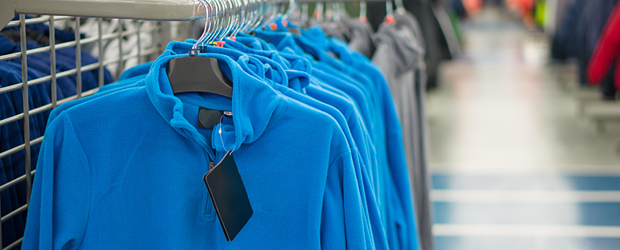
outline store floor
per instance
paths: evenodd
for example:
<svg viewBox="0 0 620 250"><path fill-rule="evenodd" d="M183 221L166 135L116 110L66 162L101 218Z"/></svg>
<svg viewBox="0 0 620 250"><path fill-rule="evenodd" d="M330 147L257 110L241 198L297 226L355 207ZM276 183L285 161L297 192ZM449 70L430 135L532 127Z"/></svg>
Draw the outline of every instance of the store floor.
<svg viewBox="0 0 620 250"><path fill-rule="evenodd" d="M487 9L475 19L463 24L465 32L464 55L461 59L443 64L439 89L429 94L427 101L430 131L430 154L432 173L436 250L545 250L620 249L620 154L616 149L617 140L620 136L620 124L609 124L604 132L599 132L593 122L577 115L577 101L567 86L576 81L577 76L576 67L569 65L548 64L548 40L542 33L529 31L508 14L496 9Z"/></svg>

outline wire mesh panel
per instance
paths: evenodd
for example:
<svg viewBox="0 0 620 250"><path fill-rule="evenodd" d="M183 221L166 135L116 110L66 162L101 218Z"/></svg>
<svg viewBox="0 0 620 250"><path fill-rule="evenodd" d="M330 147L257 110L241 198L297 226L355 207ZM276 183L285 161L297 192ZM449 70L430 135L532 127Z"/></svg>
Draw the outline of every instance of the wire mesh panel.
<svg viewBox="0 0 620 250"><path fill-rule="evenodd" d="M103 85L114 82L124 70L155 58L162 50L161 23L152 21L70 17L62 16L45 16L31 17L21 14L18 19L10 22L1 32L0 49L0 170L0 210L1 214L0 245L4 249L18 249L22 242L32 184L39 152L51 110L64 103L93 94Z"/></svg>

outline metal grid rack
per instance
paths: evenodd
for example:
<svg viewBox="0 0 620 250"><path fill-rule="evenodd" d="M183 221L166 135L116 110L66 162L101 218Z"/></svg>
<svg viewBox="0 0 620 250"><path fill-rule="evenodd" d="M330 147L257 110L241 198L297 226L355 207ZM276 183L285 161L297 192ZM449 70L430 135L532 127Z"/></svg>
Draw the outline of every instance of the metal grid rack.
<svg viewBox="0 0 620 250"><path fill-rule="evenodd" d="M24 14L19 14L19 20L9 22L5 27L19 27L19 31L21 48L27 48L27 24L47 24L49 28L49 45L34 49L28 49L0 56L0 62L21 59L21 72L23 82L6 86L0 86L0 95L22 92L21 98L22 112L18 113L17 102L15 109L17 114L10 117L0 117L0 128L12 124L20 124L22 144L12 146L4 151L0 150L0 161L20 156L18 160L24 162L25 174L8 178L6 182L0 186L0 193L4 195L25 182L26 192L19 196L20 207L12 207L12 211L2 211L1 222L3 226L12 219L25 220L32 186L33 176L36 171L31 161L34 147L42 142L43 136L32 138L31 131L31 117L53 109L61 104L93 94L104 84L104 70L106 66L116 64L116 76L119 76L123 69L123 65L129 60L137 58L139 64L155 58L162 50L162 42L166 40L162 34L162 30L169 27L169 23L151 21L131 20L137 24L133 30L124 30L120 29L112 33L103 34L102 25L105 20L101 18L95 18L99 25L97 35L85 39L80 36L81 22L84 18L63 16L43 16L27 19ZM119 50L117 58L111 59L99 58L97 62L87 65L82 65L81 51L83 47L96 44L101 58L104 54L104 43L118 38ZM35 79L29 79L28 68L29 56L46 52L50 53L50 68L49 75ZM50 103L39 107L32 107L28 100L32 100L31 92L33 87L43 83L51 85ZM56 43L55 32L55 24L63 20L72 21L75 34L75 41ZM75 47L75 62L74 69L62 71L57 71L57 50ZM57 79L75 76L77 94L58 100L57 85ZM84 90L82 86L82 75L90 71L98 71L97 87L89 90ZM134 35L138 35L138 42L134 52L128 54L124 53L122 45L125 38ZM0 247L7 246L2 249L18 249L24 237L12 242L2 239L2 226L0 226ZM146 32L152 35L153 42L149 48L142 48L139 37ZM144 22L153 22L149 29L140 29ZM3 173L11 166L4 165ZM9 142L0 141L4 145L9 145ZM17 232L19 236L24 232ZM25 158L21 157L23 153Z"/></svg>
<svg viewBox="0 0 620 250"><path fill-rule="evenodd" d="M36 172L34 161L43 138L43 131L38 135L30 130L37 127L32 123L37 116L46 113L64 103L94 94L104 83L104 69L108 68L116 78L121 74L129 60L136 59L138 64L155 59L164 49L163 45L174 39L189 37L189 22L175 22L193 20L205 17L206 12L200 2L192 0L168 0L153 2L149 0L142 0L110 5L107 1L93 0L48 1L36 0L21 1L0 0L0 5L8 8L0 8L0 29L4 28L19 27L19 44L21 48L27 48L27 26L33 24L47 24L49 45L7 54L0 56L0 62L21 60L21 82L4 86L0 84L0 96L12 94L15 113L6 118L2 112L6 107L0 106L0 140L0 185L0 248L4 250L20 248L23 239L22 232L17 232L15 239L3 239L2 229L15 220L22 220L25 225L33 179ZM82 21L86 18L76 16L91 16L154 20L158 21L132 20L122 20L137 23L133 29L121 29L108 33L103 31L102 24L111 19L95 18L98 27L96 34L83 39L81 35ZM49 52L49 72L41 72L48 75L29 80L28 64L29 56ZM73 41L56 43L55 27L63 21L71 21L75 36ZM59 99L57 91L58 78L75 77L76 94ZM59 70L57 50L75 48L75 63L71 69ZM31 104L33 88L41 85L49 86L49 103L38 106ZM81 50L86 47L94 44L98 46L98 57L97 62L82 66ZM83 75L91 71L97 71L97 87L90 89L83 89ZM105 58L104 44L118 39L118 56L112 59ZM9 191L22 188L24 192L16 193L17 206L11 206L8 210L4 201ZM134 51L128 54L123 49L123 42L127 37L136 35L138 39ZM3 129L10 125L22 130L18 133L9 133L10 139L17 139L19 143L4 142ZM7 168L12 168L14 160L21 161L18 167L23 174L9 175L5 173ZM150 32L152 40L151 46L142 48L140 38L146 32ZM290 0L268 0L261 2L266 5L288 3ZM15 13L19 13L19 20L11 21L5 26L6 21L13 17ZM29 18L23 13L50 14ZM150 22L149 28L143 29L141 23ZM10 204L16 204L11 199ZM8 177L3 181L2 176ZM110 65L115 65L112 70Z"/></svg>

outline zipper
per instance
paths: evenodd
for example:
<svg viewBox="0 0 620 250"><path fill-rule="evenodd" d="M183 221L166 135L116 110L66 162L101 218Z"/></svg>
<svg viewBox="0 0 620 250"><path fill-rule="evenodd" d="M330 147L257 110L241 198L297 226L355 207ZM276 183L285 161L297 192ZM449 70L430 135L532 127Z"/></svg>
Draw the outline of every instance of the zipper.
<svg viewBox="0 0 620 250"><path fill-rule="evenodd" d="M204 216L207 221L214 221L215 217L215 211L214 206L208 191L205 185L204 195L206 195L206 200L205 205ZM208 172L212 171L215 165L216 164L212 161L209 153L207 153L207 161L209 161Z"/></svg>

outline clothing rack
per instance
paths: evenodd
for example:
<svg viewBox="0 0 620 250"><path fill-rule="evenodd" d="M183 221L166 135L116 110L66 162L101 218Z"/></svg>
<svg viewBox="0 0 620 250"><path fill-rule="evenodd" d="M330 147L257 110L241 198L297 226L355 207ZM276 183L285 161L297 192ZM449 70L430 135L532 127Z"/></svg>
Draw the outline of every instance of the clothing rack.
<svg viewBox="0 0 620 250"><path fill-rule="evenodd" d="M21 48L27 48L27 25L47 24L49 28L49 45L17 52L0 55L0 62L21 58L22 82L0 87L0 94L9 94L14 91L22 91L22 100L29 100L30 92L33 86L44 83L51 83L50 104L34 108L28 101L23 101L22 106L23 112L0 120L0 127L19 122L23 123L20 145L11 145L9 149L0 150L0 160L23 152L25 159L25 174L8 180L0 186L0 192L5 192L14 187L26 183L26 202L1 217L2 222L19 219L27 213L33 177L36 171L31 161L31 147L38 145L43 141L43 136L32 138L31 129L31 117L56 108L58 105L94 94L104 83L104 70L106 66L116 65L116 77L122 72L125 64L130 60L137 60L137 65L152 60L163 51L165 44L171 41L171 26L175 23L165 22L175 20L190 20L205 18L205 9L199 1L189 0L165 0L161 1L139 0L128 2L111 2L93 0L48 1L42 0L0 0L0 29L18 27L20 36L19 43ZM28 57L42 53L50 53L50 68L49 75L34 79L29 79L28 70ZM57 50L75 47L75 68L63 71L57 71ZM57 79L72 76L76 79L77 95L58 99L57 86ZM62 21L73 21L74 41L56 43L55 28ZM134 29L120 29L110 33L102 31L103 18L121 18L134 20L116 20L137 24ZM82 22L85 16L95 16L98 28L96 35L84 38L80 34ZM95 44L99 49L99 60L94 63L83 66L81 56L83 47ZM98 69L97 88L87 90L82 88L82 74ZM104 58L104 44L118 40L118 57L110 59ZM11 242L2 238L2 226L0 226L0 247L9 244L3 250L18 249L24 237ZM137 36L137 48L129 54L123 52L123 41L132 36ZM141 42L146 34L150 34L153 41L150 47L142 47ZM288 3L288 0L265 0L260 3L267 5L271 4ZM26 14L34 14L38 17L27 18ZM10 21L18 13L19 20ZM147 23L152 24L147 28L142 27Z"/></svg>
<svg viewBox="0 0 620 250"><path fill-rule="evenodd" d="M206 11L201 2L194 0L163 0L159 1L143 0L136 0L129 2L109 2L97 0L66 0L60 1L38 0L0 0L0 28L19 27L21 48L27 48L27 25L40 24L47 24L49 29L49 45L33 49L23 49L22 51L0 55L0 62L21 58L22 82L6 86L0 86L0 94L22 90L22 100L29 100L30 90L33 86L49 82L51 87L50 103L36 108L27 101L23 101L22 106L23 112L0 120L0 127L21 121L23 125L20 145L13 145L8 149L0 152L0 160L13 155L23 152L25 159L25 174L9 180L0 186L0 192L4 192L15 186L26 184L26 202L0 218L2 222L24 216L28 209L28 204L32 187L33 176L36 171L31 161L31 147L41 144L44 135L32 139L31 128L31 117L53 109L64 103L94 94L104 83L104 69L110 65L116 65L116 77L118 77L129 60L137 60L138 64L152 60L164 50L164 46L171 40L171 21L184 21L204 18L210 10ZM34 79L29 79L28 68L28 57L42 53L50 53L50 67L49 75ZM75 47L75 68L58 72L56 66L57 57L56 50ZM62 98L58 98L57 87L58 78L76 76L77 95ZM105 34L101 28L105 18L133 19L124 21L136 23L135 29L119 30ZM73 21L74 41L56 43L55 30L57 24L62 21ZM98 62L82 66L82 48L89 45L98 45ZM87 17L95 17L98 28L96 35L84 38L81 36L82 22ZM81 78L84 73L98 69L97 88L83 90ZM104 57L104 45L114 40L118 41L118 57L110 59ZM124 52L122 44L130 36L136 36L138 41L136 51L128 54ZM9 244L3 250L18 249L23 239L21 238L9 243L2 237L2 226L0 226L0 247ZM290 0L258 0L252 1L255 5L287 4ZM140 40L144 38L144 34L151 34L153 41L152 46L142 48ZM329 2L331 1L301 0L297 2L308 3ZM359 0L341 0L340 2L359 2ZM367 0L367 2L385 2L385 0ZM235 3L248 4L248 1L239 0ZM19 20L10 21L18 13ZM30 18L25 14L33 14L38 16ZM152 24L147 28L142 28L145 23ZM229 13L225 11L218 14Z"/></svg>
<svg viewBox="0 0 620 250"><path fill-rule="evenodd" d="M76 16L85 16L115 18L137 19L171 21L191 20L204 17L204 10L198 1L190 0L165 0L159 1L139 0L124 2L115 2L111 5L108 1L88 0L52 1L40 0L21 0L17 1L9 0L0 0L0 3L3 7L0 13L0 21L4 24L13 18L14 13L19 13Z"/></svg>
<svg viewBox="0 0 620 250"><path fill-rule="evenodd" d="M25 152L25 175L17 177L0 186L1 193L25 181L27 183L26 204L1 217L2 223L26 213L32 185L32 177L35 172L31 162L31 147L41 143L44 137L31 139L30 117L55 108L59 105L73 100L88 96L96 92L98 88L87 90L82 90L82 73L97 69L99 73L97 81L100 88L104 83L104 67L115 63L120 70L128 60L137 59L140 64L152 56L156 56L162 50L160 41L149 48L143 48L138 44L137 51L128 55L123 52L123 47L119 46L119 58L108 60L98 60L98 62L87 65L82 65L81 51L83 46L91 44L97 44L99 48L99 55L103 54L103 44L116 39L122 44L122 40L130 36L138 35L138 39L146 33L150 33L155 37L162 35L162 24L154 22L150 28L141 30L140 25L146 21L135 21L139 24L135 30L121 30L107 34L102 34L101 25L104 19L98 18L99 31L97 36L85 38L80 37L80 17L58 16L43 16L27 19L25 14L20 14L19 19L8 23L5 27L19 27L21 48L26 48L27 32L26 25L47 23L49 27L49 45L34 49L28 49L24 51L0 55L0 62L21 58L22 74L23 82L0 88L0 94L9 93L13 91L22 91L23 100L29 100L29 88L42 83L51 82L51 103L33 109L27 101L23 101L23 113L0 120L0 127L23 120L23 144L14 146L8 150L0 152L0 160L20 152ZM35 79L28 79L28 56L50 52L50 70L49 75ZM55 23L70 19L75 19L75 40L62 43L55 43ZM56 65L57 58L56 51L60 49L74 47L76 64L74 69L57 72ZM76 75L76 81L77 95L59 99L57 95L57 79ZM20 239L2 249L15 249L22 243ZM3 241L0 230L0 247Z"/></svg>
<svg viewBox="0 0 620 250"><path fill-rule="evenodd" d="M161 0L157 1L145 0L137 0L111 3L107 1L91 0L66 0L59 1L37 0L0 0L1 9L0 10L0 30L6 23L12 19L15 13L21 14L52 15L113 18L151 20L164 21L186 21L198 19L205 17L205 11L200 1L194 0ZM256 3L269 4L289 3L289 0L263 0Z"/></svg>

